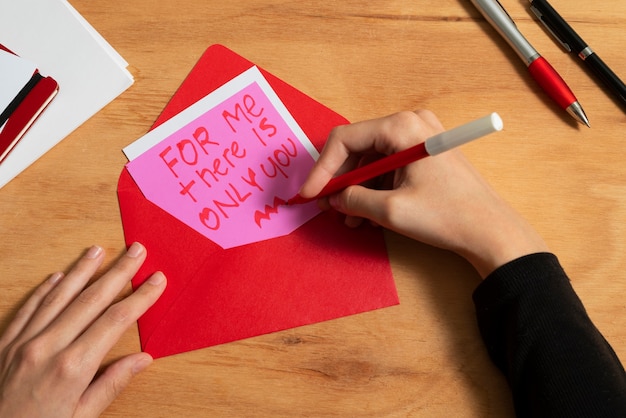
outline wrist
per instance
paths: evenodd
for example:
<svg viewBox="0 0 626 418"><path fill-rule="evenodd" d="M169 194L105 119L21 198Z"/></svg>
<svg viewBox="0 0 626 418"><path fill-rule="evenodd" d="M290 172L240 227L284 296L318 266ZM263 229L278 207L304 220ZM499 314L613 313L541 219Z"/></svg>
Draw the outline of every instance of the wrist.
<svg viewBox="0 0 626 418"><path fill-rule="evenodd" d="M549 252L548 246L538 233L524 220L516 215L513 219L508 218L502 222L494 222L489 225L480 236L473 240L474 244L461 251L461 255L471 263L483 279L498 268L518 258L531 254L543 252Z"/></svg>

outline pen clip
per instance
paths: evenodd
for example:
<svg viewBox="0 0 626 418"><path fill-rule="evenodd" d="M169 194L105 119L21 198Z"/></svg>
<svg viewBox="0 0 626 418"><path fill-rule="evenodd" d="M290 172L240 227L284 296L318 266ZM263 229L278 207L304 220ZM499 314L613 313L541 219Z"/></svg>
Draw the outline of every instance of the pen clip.
<svg viewBox="0 0 626 418"><path fill-rule="evenodd" d="M530 8L540 21L550 33L561 45L567 52L571 52L572 50L570 46L560 38L556 32L548 23L544 18L544 16L539 9L532 5L531 4Z"/></svg>

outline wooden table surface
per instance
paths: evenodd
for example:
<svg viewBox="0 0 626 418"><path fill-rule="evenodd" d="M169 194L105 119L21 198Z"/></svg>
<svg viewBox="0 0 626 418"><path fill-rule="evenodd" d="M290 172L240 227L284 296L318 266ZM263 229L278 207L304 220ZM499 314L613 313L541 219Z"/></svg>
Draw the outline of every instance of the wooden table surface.
<svg viewBox="0 0 626 418"><path fill-rule="evenodd" d="M435 111L448 128L495 111L501 113L506 130L463 147L466 154L496 189L541 232L568 272L590 315L623 361L626 354L626 116L573 57L563 52L536 20L524 0L501 0L521 31L567 80L588 114L592 129L577 125L539 89L515 54L468 1L319 1L253 0L104 1L72 0L72 4L130 63L136 84L0 191L0 295L0 327L4 327L26 295L52 272L68 268L81 252L95 242L106 248L108 264L125 249L116 193L117 178L125 162L121 149L145 133L205 49L213 43L222 43L353 121L385 115L399 110L425 108ZM471 293L480 280L470 266L458 256L387 233L389 253L401 301L398 306L161 359L134 381L104 415L108 417L352 417L404 417L409 416L504 417L513 415L510 394L503 377L488 359L476 327ZM551 1L616 73L626 79L626 2L618 0L590 3L579 0ZM133 326L109 355L112 359L139 349L137 329Z"/></svg>

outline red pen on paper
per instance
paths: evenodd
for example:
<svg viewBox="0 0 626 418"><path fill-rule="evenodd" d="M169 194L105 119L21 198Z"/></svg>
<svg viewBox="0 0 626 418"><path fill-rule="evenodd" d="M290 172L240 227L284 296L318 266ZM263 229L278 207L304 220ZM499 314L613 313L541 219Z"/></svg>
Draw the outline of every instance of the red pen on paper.
<svg viewBox="0 0 626 418"><path fill-rule="evenodd" d="M433 156L494 132L502 130L504 124L497 112L486 116L455 128L451 130L440 133L429 138L424 142L402 151L392 154L381 159L331 179L317 196L310 198L304 198L298 194L287 201L287 205L307 203L338 192L351 185L356 185L389 172L393 171L425 157Z"/></svg>

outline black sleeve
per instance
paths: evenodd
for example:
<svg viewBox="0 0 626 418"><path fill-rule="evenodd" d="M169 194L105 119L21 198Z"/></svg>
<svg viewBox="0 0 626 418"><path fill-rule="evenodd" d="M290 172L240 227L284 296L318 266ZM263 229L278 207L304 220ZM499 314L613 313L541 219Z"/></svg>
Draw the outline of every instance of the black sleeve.
<svg viewBox="0 0 626 418"><path fill-rule="evenodd" d="M493 362L504 372L511 388L517 416L576 417L626 417L626 373L614 351L590 320L580 300L575 293L565 272L553 254L539 253L517 259L496 270L477 288L473 295L480 332Z"/></svg>

